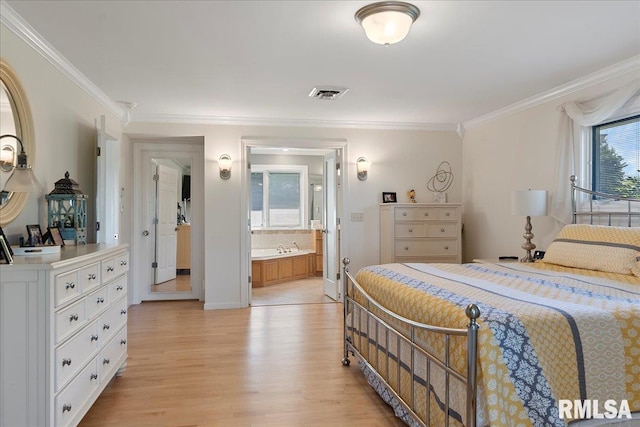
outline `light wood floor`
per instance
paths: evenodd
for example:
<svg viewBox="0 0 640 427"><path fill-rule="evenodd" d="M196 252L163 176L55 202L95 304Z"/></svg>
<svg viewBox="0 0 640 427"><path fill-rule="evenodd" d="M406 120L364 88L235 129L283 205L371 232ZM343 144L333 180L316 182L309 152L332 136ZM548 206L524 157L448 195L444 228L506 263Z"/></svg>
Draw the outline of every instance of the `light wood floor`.
<svg viewBox="0 0 640 427"><path fill-rule="evenodd" d="M390 409L369 386L353 360L350 367L342 367L342 304L279 305L229 310L204 311L200 301L169 301L164 302L146 302L129 308L128 333L128 364L123 376L112 381L80 424L84 427L101 426L403 426Z"/></svg>
<svg viewBox="0 0 640 427"><path fill-rule="evenodd" d="M178 274L175 279L169 280L165 282L155 285L151 285L151 292L175 292L182 291L189 292L191 289L191 279L190 274Z"/></svg>
<svg viewBox="0 0 640 427"><path fill-rule="evenodd" d="M325 295L323 287L323 277L313 277L262 287L252 288L252 293L251 305L255 307L257 306L291 304L328 303L335 303L335 301Z"/></svg>

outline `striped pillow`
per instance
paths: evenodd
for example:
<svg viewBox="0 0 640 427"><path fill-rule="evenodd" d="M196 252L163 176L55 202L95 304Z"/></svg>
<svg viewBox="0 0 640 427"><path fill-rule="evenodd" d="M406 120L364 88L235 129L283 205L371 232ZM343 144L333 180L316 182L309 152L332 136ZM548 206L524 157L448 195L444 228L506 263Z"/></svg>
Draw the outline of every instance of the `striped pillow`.
<svg viewBox="0 0 640 427"><path fill-rule="evenodd" d="M612 227L582 224L572 224L564 227L546 251L543 262L570 267L624 274L634 274L640 277L640 227Z"/></svg>

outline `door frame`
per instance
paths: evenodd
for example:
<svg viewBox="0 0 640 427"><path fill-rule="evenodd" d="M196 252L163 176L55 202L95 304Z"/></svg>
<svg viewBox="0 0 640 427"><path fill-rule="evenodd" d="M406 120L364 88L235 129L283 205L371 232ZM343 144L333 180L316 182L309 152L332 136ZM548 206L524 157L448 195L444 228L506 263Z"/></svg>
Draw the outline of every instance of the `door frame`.
<svg viewBox="0 0 640 427"><path fill-rule="evenodd" d="M133 296L132 303L139 304L144 300L198 299L204 302L204 264L203 260L204 246L204 138L184 137L175 138L139 139L131 139L133 150L133 218L131 243ZM159 292L151 294L145 287L153 280L152 264L154 252L150 237L143 236L143 232L151 229L145 214L147 207L143 206L143 192L147 190L149 178L149 158L191 158L191 192L192 196L191 213L191 280L192 292Z"/></svg>
<svg viewBox="0 0 640 427"><path fill-rule="evenodd" d="M241 221L240 227L241 271L242 286L240 295L242 308L250 305L251 285L249 278L251 271L251 260L250 203L250 186L251 180L249 158L249 150L254 147L285 148L335 150L341 150L342 154L341 158L340 173L336 201L337 216L340 220L340 237L338 246L341 256L345 254L348 246L348 221L344 221L344 216L347 211L348 205L347 195L348 191L348 180L345 175L348 163L348 141L344 138L301 138L241 137L241 165L242 169L241 186L242 195L241 200L241 211L246 217L246 221ZM341 278L338 282L338 301L341 302L343 290L342 266L340 262L338 269Z"/></svg>

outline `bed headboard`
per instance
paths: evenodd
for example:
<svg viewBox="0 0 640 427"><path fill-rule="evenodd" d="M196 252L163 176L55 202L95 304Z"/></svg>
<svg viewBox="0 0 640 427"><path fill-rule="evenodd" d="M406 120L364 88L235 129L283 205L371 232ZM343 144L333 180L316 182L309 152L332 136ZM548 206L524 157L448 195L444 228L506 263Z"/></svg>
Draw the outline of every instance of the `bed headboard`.
<svg viewBox="0 0 640 427"><path fill-rule="evenodd" d="M573 174L570 178L571 184L572 224L583 223L599 225L635 227L640 227L640 199L628 198L598 192L582 188L576 185L576 178Z"/></svg>

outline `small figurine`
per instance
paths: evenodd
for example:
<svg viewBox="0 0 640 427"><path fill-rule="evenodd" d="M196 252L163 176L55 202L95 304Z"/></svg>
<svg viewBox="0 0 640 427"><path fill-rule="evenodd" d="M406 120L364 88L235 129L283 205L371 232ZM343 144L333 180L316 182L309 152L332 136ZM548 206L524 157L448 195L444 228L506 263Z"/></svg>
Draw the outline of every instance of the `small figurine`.
<svg viewBox="0 0 640 427"><path fill-rule="evenodd" d="M412 190L409 190L407 194L408 194L409 198L411 203L417 203L415 199L416 194L414 189L410 189Z"/></svg>

